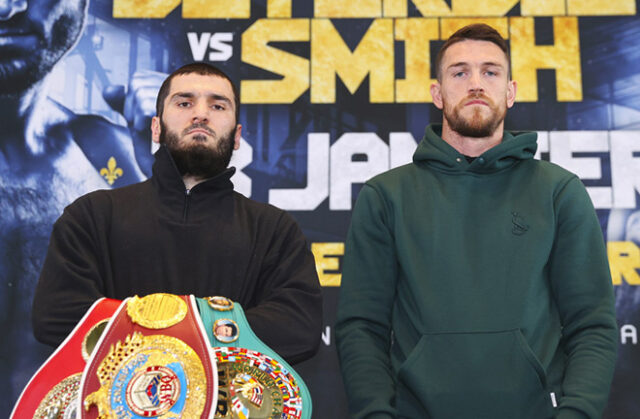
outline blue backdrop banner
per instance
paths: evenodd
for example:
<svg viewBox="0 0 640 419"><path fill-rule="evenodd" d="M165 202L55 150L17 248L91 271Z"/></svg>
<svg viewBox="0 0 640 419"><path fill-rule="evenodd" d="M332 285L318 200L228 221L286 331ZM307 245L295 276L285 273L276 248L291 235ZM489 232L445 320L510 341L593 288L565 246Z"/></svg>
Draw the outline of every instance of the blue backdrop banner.
<svg viewBox="0 0 640 419"><path fill-rule="evenodd" d="M507 114L506 129L539 132L537 158L553 161L577 174L586 186L596 208L608 248L620 333L619 359L606 418L636 418L640 409L636 388L640 367L637 329L640 325L640 60L638 0L349 0L234 0L16 0L0 3L0 308L4 336L0 343L0 411L9 412L25 383L52 350L33 340L30 318L31 302L54 221L71 201L91 190L124 186L149 177L153 151L149 128L157 91L166 74L187 62L206 61L220 67L237 82L241 93L242 144L233 157L235 189L247 196L291 211L309 240L324 290L324 328L320 353L297 367L312 392L316 417L346 417L346 401L335 350L333 329L345 239L353 205L363 182L376 174L409 162L426 125L443 119L431 102L429 87L435 77L432 61L446 37L472 21L490 23L510 42L512 77L518 82L517 103Z"/></svg>

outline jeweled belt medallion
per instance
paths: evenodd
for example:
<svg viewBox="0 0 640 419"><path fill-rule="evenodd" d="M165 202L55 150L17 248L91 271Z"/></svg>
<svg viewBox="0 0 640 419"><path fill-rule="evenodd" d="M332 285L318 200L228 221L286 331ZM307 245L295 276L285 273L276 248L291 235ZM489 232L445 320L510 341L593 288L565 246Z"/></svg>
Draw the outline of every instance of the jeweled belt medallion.
<svg viewBox="0 0 640 419"><path fill-rule="evenodd" d="M137 296L132 297L127 304L127 313L133 322L149 329L160 329L167 328L176 324L184 319L188 311L187 305L183 299L176 295L161 293L156 293L145 296L141 298Z"/></svg>
<svg viewBox="0 0 640 419"><path fill-rule="evenodd" d="M233 301L228 298L220 296L212 296L206 298L208 305L215 310L220 311L229 311L233 309L234 305Z"/></svg>
<svg viewBox="0 0 640 419"><path fill-rule="evenodd" d="M47 419L52 418L59 419L76 418L75 406L74 402L77 400L80 381L83 373L76 373L64 379L50 390L37 408L33 417L35 419Z"/></svg>
<svg viewBox="0 0 640 419"><path fill-rule="evenodd" d="M144 418L148 417L167 418L199 418L205 408L207 383L204 368L199 357L189 345L177 338L164 335L145 336L137 332L127 336L123 342L118 341L100 363L96 372L101 386L99 390L88 395L84 401L85 409L89 410L92 405L96 405L101 418Z"/></svg>
<svg viewBox="0 0 640 419"><path fill-rule="evenodd" d="M224 347L216 347L215 350L218 369L218 401L215 414L215 418L252 419L297 419L301 418L303 404L300 389L294 377L281 363L265 354L244 348Z"/></svg>

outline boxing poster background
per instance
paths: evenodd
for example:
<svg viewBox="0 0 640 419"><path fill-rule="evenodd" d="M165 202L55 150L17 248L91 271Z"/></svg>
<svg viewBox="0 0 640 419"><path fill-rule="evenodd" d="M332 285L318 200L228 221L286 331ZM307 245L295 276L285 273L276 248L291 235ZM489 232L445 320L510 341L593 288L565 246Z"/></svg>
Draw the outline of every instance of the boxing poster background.
<svg viewBox="0 0 640 419"><path fill-rule="evenodd" d="M9 412L23 385L52 349L34 342L30 321L30 304L53 222L67 204L92 189L125 186L149 175L151 150L147 128L156 93L164 74L189 61L208 61L220 66L241 85L243 143L231 162L240 170L233 178L237 191L291 211L309 238L324 288L324 330L319 355L297 367L313 392L315 417L346 417L346 402L336 359L333 328L340 281L340 266L351 210L362 182L383 171L409 161L427 123L441 121L441 115L430 102L431 61L445 38L467 22L481 20L496 26L511 43L513 75L518 82L518 102L508 113L506 127L512 130L540 131L538 157L552 161L580 175L596 206L607 243L615 288L620 335L620 356L606 417L635 418L640 406L635 393L640 367L636 328L640 325L640 201L640 64L638 4L635 0L590 1L586 0L537 1L429 0L410 2L398 0L234 1L124 1L41 0L9 3L9 13L0 8L0 116L0 297L3 337L0 341L0 411ZM37 50L23 67L14 59L33 45ZM35 32L37 40L15 36L20 30ZM10 78L9 71L17 72L19 83Z"/></svg>

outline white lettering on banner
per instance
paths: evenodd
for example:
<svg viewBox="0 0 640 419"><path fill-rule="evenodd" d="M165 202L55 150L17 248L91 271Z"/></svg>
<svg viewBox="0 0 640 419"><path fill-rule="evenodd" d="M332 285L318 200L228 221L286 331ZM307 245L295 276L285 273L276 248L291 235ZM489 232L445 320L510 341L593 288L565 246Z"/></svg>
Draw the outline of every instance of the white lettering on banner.
<svg viewBox="0 0 640 419"><path fill-rule="evenodd" d="M396 133L390 133L389 139L390 155L390 162L389 169L397 167L411 162L412 158L417 146L417 142L410 133L404 132L398 132Z"/></svg>
<svg viewBox="0 0 640 419"><path fill-rule="evenodd" d="M549 153L551 161L576 174L580 179L602 179L602 174L601 159L596 157L575 157L573 153L590 152L609 152L609 139L606 131L570 131L566 132L549 132ZM611 187L587 187L587 190L596 208L610 208L612 204Z"/></svg>
<svg viewBox="0 0 640 419"><path fill-rule="evenodd" d="M208 61L226 61L233 56L233 49L231 43L233 40L233 32L222 32L216 33L204 32L199 35L194 32L188 32L187 36L192 55L195 61L203 61L206 55L207 49L211 49L208 56Z"/></svg>
<svg viewBox="0 0 640 419"><path fill-rule="evenodd" d="M200 37L198 37L198 34L194 32L188 32L187 37L194 61L201 61L204 59L210 38L212 33L205 32L201 33Z"/></svg>
<svg viewBox="0 0 640 419"><path fill-rule="evenodd" d="M396 132L389 135L389 146L376 133L345 133L331 146L328 132L308 134L308 156L307 187L300 189L273 189L269 191L269 203L287 210L314 210L328 197L330 210L352 210L352 184L364 183L368 179L391 168L410 162L417 142L410 132ZM537 158L548 152L550 161L576 173L581 180L610 179L609 186L590 186L586 188L596 209L631 209L636 207L636 194L640 192L640 155L640 131L561 131L557 132L539 132ZM603 165L601 156L579 156L578 153L609 153L610 165Z"/></svg>
<svg viewBox="0 0 640 419"><path fill-rule="evenodd" d="M286 210L314 210L329 196L330 210L350 210L352 198L351 193L353 184L362 183L368 179L391 168L410 162L417 143L410 133L403 132L390 134L388 147L375 133L345 133L331 147L329 133L310 133L307 142L307 187L299 189L270 189L269 194L269 203ZM352 161L359 155L363 161Z"/></svg>
<svg viewBox="0 0 640 419"><path fill-rule="evenodd" d="M242 194L247 197L251 197L252 179L241 171L252 162L253 154L253 147L241 137L239 149L233 152L229 165L235 167L236 171L231 179L234 185L234 190Z"/></svg>
<svg viewBox="0 0 640 419"><path fill-rule="evenodd" d="M290 210L314 210L325 200L329 192L329 167L328 163L329 159L330 137L328 133L312 133L308 135L307 146L307 187L300 189L273 189L269 190L269 203L278 207Z"/></svg>
<svg viewBox="0 0 640 419"><path fill-rule="evenodd" d="M620 332L621 344L627 344L629 339L631 340L631 344L636 345L637 343L637 330L635 326L627 324L621 327Z"/></svg>
<svg viewBox="0 0 640 419"><path fill-rule="evenodd" d="M633 155L640 152L640 132L636 131L610 131L612 148L610 156L612 169L613 203L613 208L636 208L636 192L640 192L640 158Z"/></svg>
<svg viewBox="0 0 640 419"><path fill-rule="evenodd" d="M599 179L603 178L601 158L595 157L576 157L573 153L610 153L610 180L611 186L590 186L586 188L596 209L631 209L636 207L636 192L640 192L640 158L633 155L640 152L640 131L567 131L565 132L549 132L548 137L548 144L545 151L549 152L551 162L555 163L577 174L580 179L584 180Z"/></svg>
<svg viewBox="0 0 640 419"><path fill-rule="evenodd" d="M331 148L330 173L330 184L329 209L334 210L350 210L352 205L352 184L357 183L363 183L370 178L389 169L389 155L388 146L374 133L346 133L341 136ZM354 156L366 157L365 161L354 161Z"/></svg>
<svg viewBox="0 0 640 419"><path fill-rule="evenodd" d="M325 345L326 346L330 346L331 342L331 328L330 326L326 326L324 331L321 336L322 340Z"/></svg>

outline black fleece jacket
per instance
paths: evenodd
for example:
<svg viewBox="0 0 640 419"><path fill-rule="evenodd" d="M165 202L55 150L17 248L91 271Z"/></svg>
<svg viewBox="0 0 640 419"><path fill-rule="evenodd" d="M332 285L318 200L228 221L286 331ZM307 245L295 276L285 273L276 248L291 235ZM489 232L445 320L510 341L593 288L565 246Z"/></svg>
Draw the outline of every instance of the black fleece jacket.
<svg viewBox="0 0 640 419"><path fill-rule="evenodd" d="M200 296L222 295L241 303L251 326L257 336L292 364L315 354L320 341L322 314L321 291L312 255L301 231L291 216L276 207L251 200L234 191L230 178L236 170L232 168L187 190L167 148L161 147L156 154L152 177L144 182L118 189L95 191L80 198L67 207L54 225L48 251L33 302L33 332L39 341L52 345L60 344L95 300L103 296L117 299L159 292Z"/></svg>

